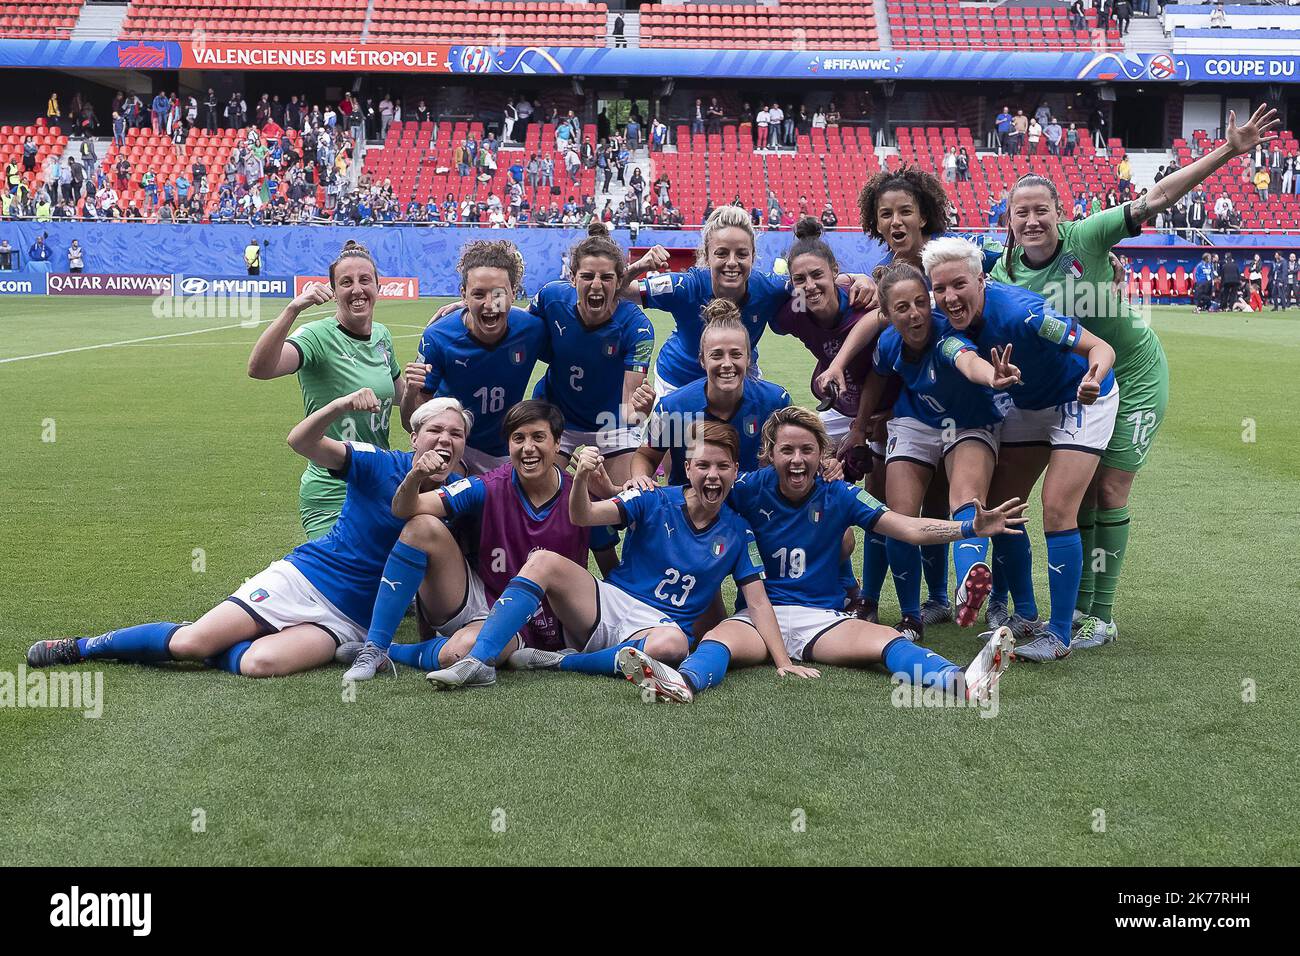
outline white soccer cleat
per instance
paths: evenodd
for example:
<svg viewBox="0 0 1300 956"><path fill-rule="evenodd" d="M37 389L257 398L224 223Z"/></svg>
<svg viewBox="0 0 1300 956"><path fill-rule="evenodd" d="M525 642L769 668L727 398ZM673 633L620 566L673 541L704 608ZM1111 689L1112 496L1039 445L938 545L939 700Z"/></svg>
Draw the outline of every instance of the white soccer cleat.
<svg viewBox="0 0 1300 956"><path fill-rule="evenodd" d="M436 690L451 690L459 688L486 687L496 684L496 673L495 668L471 656L466 656L448 667L430 672L426 675L426 679Z"/></svg>
<svg viewBox="0 0 1300 956"><path fill-rule="evenodd" d="M512 670L528 670L557 669L563 658L577 652L568 648L558 651L551 651L524 646L512 653L506 660L505 667Z"/></svg>
<svg viewBox="0 0 1300 956"><path fill-rule="evenodd" d="M1114 622L1105 622L1094 616L1085 616L1079 621L1070 644L1071 649L1088 649L1102 646L1115 641L1118 636L1118 628Z"/></svg>
<svg viewBox="0 0 1300 956"><path fill-rule="evenodd" d="M625 647L619 651L616 657L616 666L627 679L641 688L652 690L657 701L666 702L691 703L694 695L682 674L675 669L654 659L633 647Z"/></svg>
<svg viewBox="0 0 1300 956"><path fill-rule="evenodd" d="M992 588L992 576L990 566L983 562L977 562L971 566L964 579L959 586L956 594L955 621L961 628L969 627L976 623L979 612Z"/></svg>
<svg viewBox="0 0 1300 956"><path fill-rule="evenodd" d="M1007 626L1003 626L994 631L990 638L975 658L965 669L963 674L967 700L981 702L986 701L1011 660L1015 646L1015 637Z"/></svg>

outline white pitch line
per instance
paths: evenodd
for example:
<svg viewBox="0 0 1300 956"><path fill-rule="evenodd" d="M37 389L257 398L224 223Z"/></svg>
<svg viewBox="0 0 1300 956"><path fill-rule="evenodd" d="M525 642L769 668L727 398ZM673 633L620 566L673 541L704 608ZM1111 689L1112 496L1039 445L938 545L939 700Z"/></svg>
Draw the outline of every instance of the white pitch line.
<svg viewBox="0 0 1300 956"><path fill-rule="evenodd" d="M87 351L135 344L145 342L204 333L250 327L241 322L231 325L152 336L114 342L78 347L28 355L5 358L0 358L0 364Z"/></svg>

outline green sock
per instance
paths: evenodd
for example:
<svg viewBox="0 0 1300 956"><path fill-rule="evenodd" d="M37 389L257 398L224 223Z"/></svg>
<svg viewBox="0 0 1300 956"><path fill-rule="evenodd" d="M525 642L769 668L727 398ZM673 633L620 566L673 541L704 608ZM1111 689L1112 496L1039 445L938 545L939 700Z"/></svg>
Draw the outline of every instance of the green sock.
<svg viewBox="0 0 1300 956"><path fill-rule="evenodd" d="M1095 536L1095 509L1084 506L1078 511L1078 524L1082 543L1083 567L1076 604L1076 608L1084 614L1090 614L1094 598L1094 560L1093 552Z"/></svg>
<svg viewBox="0 0 1300 956"><path fill-rule="evenodd" d="M1113 621L1113 608L1118 581L1121 571L1129 537L1130 523L1130 510L1125 506L1114 509L1101 509L1096 512L1095 547L1101 551L1102 569L1095 576L1094 596L1091 613L1105 622Z"/></svg>

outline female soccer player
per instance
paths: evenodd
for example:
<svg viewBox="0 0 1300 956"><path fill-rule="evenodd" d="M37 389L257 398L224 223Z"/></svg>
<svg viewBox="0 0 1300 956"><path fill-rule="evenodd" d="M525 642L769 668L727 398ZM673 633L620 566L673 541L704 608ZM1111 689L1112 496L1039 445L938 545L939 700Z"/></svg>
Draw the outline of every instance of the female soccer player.
<svg viewBox="0 0 1300 956"><path fill-rule="evenodd" d="M1008 210L1009 246L992 274L997 281L1017 284L1045 296L1058 312L1076 317L1086 329L1106 340L1116 351L1115 375L1121 389L1116 427L1077 517L1087 559L1077 600L1077 632L1072 647L1096 647L1114 640L1119 632L1113 620L1113 607L1130 531L1129 497L1136 474L1144 466L1165 413L1168 397L1168 367L1164 351L1149 321L1112 287L1111 249L1122 239L1139 234L1143 224L1168 209L1225 164L1276 137L1272 131L1281 123L1276 111L1262 104L1242 127L1230 111L1225 142L1196 161L1169 174L1136 199L1081 220L1062 222L1063 210L1052 181L1032 174L1021 178L1010 193Z"/></svg>
<svg viewBox="0 0 1300 956"><path fill-rule="evenodd" d="M688 440L695 422L709 420L729 424L739 433L738 463L741 472L757 468L762 424L773 410L791 404L788 392L777 384L747 376L752 352L749 333L734 302L721 298L711 301L703 310L703 329L699 338L700 361L706 376L659 398L647 424L645 441L631 461L631 476L642 490L650 490L665 454L670 456L669 484L680 485L687 483Z"/></svg>
<svg viewBox="0 0 1300 956"><path fill-rule="evenodd" d="M817 414L795 406L775 411L762 430L766 467L738 478L727 502L753 529L765 571L765 587L780 628L783 654L776 658L750 609L743 610L708 632L677 670L656 658L651 649L630 646L617 653L617 666L630 681L652 689L659 700L689 703L696 693L720 683L729 667L758 665L770 660L863 667L880 662L905 680L978 699L986 698L1009 661L1015 642L1008 628L1000 629L965 670L916 644L900 632L855 618L839 610L835 570L839 540L849 527L877 528L890 537L914 543L946 542L999 533L1018 534L1026 505L1014 500L988 511L977 505L970 518L959 522L909 517L892 512L866 492L839 481L828 482L816 475L819 460L830 452L830 442Z"/></svg>
<svg viewBox="0 0 1300 956"><path fill-rule="evenodd" d="M874 352L872 372L863 384L861 408L852 429L855 437L864 434L889 379L896 376L905 384L888 423L886 499L893 513L918 517L928 487L941 463L947 475L948 506L954 521L972 519L980 501L986 500L997 454L999 428L1004 415L993 391L1014 385L1018 378L999 372L999 353L993 352L994 365L984 361L965 341L948 336L947 322L933 311L924 273L901 261L877 271L877 285L882 309L892 324L880 336ZM983 538L954 544L953 563L957 573L956 621L963 628L974 623L991 586L991 570L987 562L988 540ZM921 554L915 544L890 537L887 549L904 619L898 629L919 642L924 632L920 602Z"/></svg>
<svg viewBox="0 0 1300 956"><path fill-rule="evenodd" d="M450 483L433 494L421 494L427 474L439 464L431 455L417 460L392 497L393 514L406 523L383 571L387 589L381 589L364 647L348 648L357 655L344 680L368 680L391 659L430 670L453 663L473 644L488 610L534 550L547 550L584 564L593 533L570 522L567 501L573 492L571 480L556 463L565 420L555 405L529 399L511 408L502 426L510 451L510 462L484 475ZM563 647L563 638L550 607L545 607L520 630L526 645L554 649ZM407 607L416 596L421 633L442 635L414 645L393 645L393 637ZM477 524L473 566L444 524L444 519ZM595 485L599 492L611 497L615 490L602 470Z"/></svg>
<svg viewBox="0 0 1300 956"><path fill-rule="evenodd" d="M639 430L629 426L632 396L645 379L654 348L653 324L639 307L618 297L627 269L622 249L610 239L604 225L598 222L589 227L589 236L573 248L568 257L573 266L573 282L550 282L535 295L528 310L544 321L551 345L548 371L533 394L556 404L564 415L565 429L559 451L565 462L579 445L595 445L603 455L610 478L619 486L630 477L631 456L639 444Z"/></svg>
<svg viewBox="0 0 1300 956"><path fill-rule="evenodd" d="M370 388L381 402L376 411L354 410L335 423L330 438L356 440L387 449L389 445L389 416L393 403L403 399L404 385L388 329L372 320L380 281L376 264L364 246L349 240L329 269L330 286L311 285L292 300L259 337L249 358L248 374L255 379L270 379L297 373L307 415L360 388ZM312 461L302 475L300 485L300 519L309 540L324 536L338 519L346 494L346 483ZM307 310L326 303L335 299L335 316L310 322L289 335L294 322Z"/></svg>
<svg viewBox="0 0 1300 956"><path fill-rule="evenodd" d="M704 306L717 297L736 303L751 340L750 377L760 378L756 344L773 316L790 298L790 289L784 277L753 269L756 250L755 230L746 211L736 206L723 206L714 210L703 227L696 266L682 273L661 272L624 289L624 296L640 299L642 307L661 309L671 314L677 326L656 358L654 387L657 399L704 376L704 371L698 359ZM867 305L874 296L874 284L866 276L845 276L851 282L850 299L856 305ZM634 279L654 265L667 262L667 251L657 246L633 266L628 275Z"/></svg>
<svg viewBox="0 0 1300 956"><path fill-rule="evenodd" d="M936 303L955 331L951 338L965 341L997 362L1000 371L1022 380L1006 390L1013 403L1003 422L998 463L992 476L991 501L1014 496L1025 500L1046 468L1042 494L1051 603L1048 626L1015 651L1017 658L1039 661L1057 660L1070 654L1071 620L1084 560L1077 518L1078 507L1113 431L1119 394L1111 370L1115 351L1104 341L1081 327L1073 317L1059 315L1040 295L1007 284L986 281L980 249L962 238L946 237L930 241L923 250L923 260ZM1004 561L1018 613L1032 624L1037 617L1029 555L1024 536L1000 536L998 558ZM991 384L969 364L960 371L981 384ZM1018 369L1009 368L1006 350L1013 348Z"/></svg>
<svg viewBox="0 0 1300 956"><path fill-rule="evenodd" d="M670 486L650 491L626 490L611 500L590 501L587 477L601 465L597 450L589 447L577 456L573 490L569 498L570 519L578 526L621 525L628 527L622 561L606 581L596 581L585 567L550 551L534 551L495 604L469 654L451 667L428 674L428 679L442 689L495 683L494 662L546 599L562 625L567 643L583 652L574 654L523 649L511 656L511 667L558 669L616 677L616 656L623 647L638 647L658 659L680 661L687 655L692 627L728 575L743 594L754 622L780 672L814 676L788 660L762 581L763 567L748 523L723 505L736 477L738 442L734 428L717 422L703 422L693 431L686 487Z"/></svg>
<svg viewBox="0 0 1300 956"><path fill-rule="evenodd" d="M341 442L328 436L343 416L356 413L377 414L383 403L370 388L361 388L312 412L287 436L291 448L346 485L346 497L338 520L325 536L306 542L244 583L234 594L193 623L158 622L123 628L96 637L38 642L28 651L28 663L37 667L93 660L113 660L139 662L196 661L249 677L283 676L323 665L333 660L338 645L361 640L370 625L387 558L405 523L391 514L390 499L419 456L436 463L421 475L422 487L428 491L460 476L451 474L451 465L461 459L470 419L455 399L437 399L421 407L412 419L412 452L387 451L367 442Z"/></svg>
<svg viewBox="0 0 1300 956"><path fill-rule="evenodd" d="M512 305L521 290L525 264L515 245L507 241L475 240L463 247L457 266L464 305L430 324L422 336L417 362L408 364L405 371L407 391L401 404L403 423L430 395L452 395L473 412L474 422L465 453L465 468L469 474L483 474L508 462L508 449L500 428L507 411L522 399L537 360L550 363L550 341L540 318Z"/></svg>

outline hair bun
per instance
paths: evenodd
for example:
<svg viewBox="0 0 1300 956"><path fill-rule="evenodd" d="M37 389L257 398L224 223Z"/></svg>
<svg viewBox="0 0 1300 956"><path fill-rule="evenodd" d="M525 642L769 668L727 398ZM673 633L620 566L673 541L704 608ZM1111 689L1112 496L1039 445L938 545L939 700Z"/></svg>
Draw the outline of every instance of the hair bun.
<svg viewBox="0 0 1300 956"><path fill-rule="evenodd" d="M609 237L609 231L604 222L597 219L593 219L587 228L587 234L591 237Z"/></svg>
<svg viewBox="0 0 1300 956"><path fill-rule="evenodd" d="M794 231L796 238L801 239L811 239L820 237L824 231L821 222L812 216L804 216L796 223Z"/></svg>

